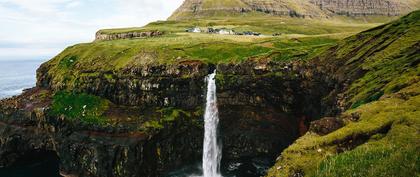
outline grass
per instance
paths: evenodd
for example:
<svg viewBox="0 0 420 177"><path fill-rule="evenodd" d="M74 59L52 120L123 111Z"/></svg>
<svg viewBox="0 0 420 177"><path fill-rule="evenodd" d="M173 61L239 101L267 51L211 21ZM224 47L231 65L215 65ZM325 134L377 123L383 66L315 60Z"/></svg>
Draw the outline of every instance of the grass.
<svg viewBox="0 0 420 177"><path fill-rule="evenodd" d="M65 87L70 89L76 87L86 74L117 73L129 67L140 67L148 65L169 65L184 61L193 60L197 60L206 63L238 63L246 60L250 58L265 58L269 57L277 61L281 61L307 59L318 52L326 49L326 48L335 44L339 37L335 36L308 36L304 35L298 36L292 35L290 36L286 35L278 37L258 37L219 35L199 34L182 33L178 34L174 34L163 37L143 39L106 41L81 44L69 47L53 59L48 62L48 75L51 75L53 86L60 88ZM105 75L105 80L110 77Z"/></svg>
<svg viewBox="0 0 420 177"><path fill-rule="evenodd" d="M260 15L247 12L246 16L217 17L211 18L174 21L162 21L154 22L140 28L105 29L98 32L105 34L111 34L138 31L152 31L157 30L165 32L163 36L151 38L115 40L111 41L99 41L74 45L68 48L48 62L48 74L54 88L74 88L83 83L83 78L88 74L102 76L101 73L118 73L128 68L135 67L142 67L148 65L168 65L191 60L214 64L223 63L238 63L253 58L269 58L276 61L306 60L320 53L329 47L335 45L338 40L356 33L378 25L378 23L368 23L361 20L344 18L318 19L308 19ZM246 36L185 33L185 29L193 26L198 26L204 29L211 26L216 28L223 27L233 28L237 31L252 31L259 32L265 35L259 37L253 36ZM111 80L110 75L103 75L104 79ZM279 36L271 36L275 33L282 34Z"/></svg>
<svg viewBox="0 0 420 177"><path fill-rule="evenodd" d="M136 32L153 31L157 30L165 32L166 34L170 34L184 32L187 28L196 26L205 29L212 27L216 28L227 27L239 32L244 31L253 31L261 33L265 35L271 35L275 33L290 34L302 34L309 35L326 34L350 32L356 33L379 25L385 22L389 22L392 18L382 18L385 20L367 20L371 17L365 17L368 19L360 19L340 17L327 19L307 19L273 16L260 16L251 13L243 16L229 16L195 19L172 21L159 21L150 23L143 27L118 28L116 29L105 29L98 31L103 34L111 34L131 32Z"/></svg>
<svg viewBox="0 0 420 177"><path fill-rule="evenodd" d="M168 108L163 108L156 111L156 112L160 114L159 119L153 119L145 122L140 126L139 130L147 132L155 132L160 130L164 128L169 124L179 119L184 118L191 119L188 121L197 121L190 118L194 117L197 117L202 115L202 109L200 108L193 112L189 112L184 110L171 107L166 107Z"/></svg>
<svg viewBox="0 0 420 177"><path fill-rule="evenodd" d="M355 122L347 120L344 127L324 136L320 136L310 132L300 138L293 144L283 151L276 164L268 173L268 177L286 177L297 173L317 177L349 176L360 177L389 176L419 176L420 172L420 133L420 80L419 50L420 44L419 25L420 10L397 21L359 34L343 41L327 52L320 55L326 57L326 61L334 62L338 60L345 61L346 74L352 74L362 67L362 75L351 84L346 92L347 100L353 106L339 117L344 118L356 113L360 115L360 120Z"/></svg>
<svg viewBox="0 0 420 177"><path fill-rule="evenodd" d="M420 146L401 146L379 141L375 143L357 148L353 151L348 152L332 157L330 157L321 162L319 169L314 176L319 177L331 177L342 176L357 177L364 176L368 177L385 176L418 176L420 173ZM406 134L399 134L402 135L414 135L413 138L417 137L411 132L407 130ZM403 130L410 127L401 126L400 128ZM414 140L406 143L419 143ZM399 138L405 138L404 136Z"/></svg>
<svg viewBox="0 0 420 177"><path fill-rule="evenodd" d="M418 133L420 130L420 111L418 108L420 104L420 84L415 84L389 96L388 98L360 106L359 108L346 112L345 115L357 112L361 114L361 119L357 122L353 122L349 123L344 127L325 136L321 136L311 133L306 134L285 150L277 163L269 172L269 177L287 176L296 172L302 172L308 176L356 176L360 177L377 176L404 176L405 173L409 176L417 176L420 172L418 167L420 136ZM349 140L355 141L361 136L369 137L366 142L354 149L348 149L344 154L338 151L338 146L345 146L346 143L351 143ZM412 95L411 97L403 99L398 95ZM381 132L386 127L390 127L389 131L385 132Z"/></svg>
<svg viewBox="0 0 420 177"><path fill-rule="evenodd" d="M90 95L83 93L80 94L67 92L65 91L61 91L56 93L53 97L53 102L51 107L50 114L58 117L63 115L67 119L74 121L79 121L86 124L105 124L108 120L102 115L108 110L110 102L109 101L96 96Z"/></svg>
<svg viewBox="0 0 420 177"><path fill-rule="evenodd" d="M345 53L357 53L347 63L353 63L359 61L363 62L360 67L364 70L365 75L353 83L347 93L351 98L352 108L355 108L366 103L378 100L384 94L388 94L397 92L401 89L409 85L420 81L420 66L416 65L420 60L420 42L420 23L418 20L420 17L420 12L417 12L377 30L371 30L351 38L343 43L352 43L350 49L346 46L338 49L340 53L344 56ZM358 46L363 46L358 50Z"/></svg>

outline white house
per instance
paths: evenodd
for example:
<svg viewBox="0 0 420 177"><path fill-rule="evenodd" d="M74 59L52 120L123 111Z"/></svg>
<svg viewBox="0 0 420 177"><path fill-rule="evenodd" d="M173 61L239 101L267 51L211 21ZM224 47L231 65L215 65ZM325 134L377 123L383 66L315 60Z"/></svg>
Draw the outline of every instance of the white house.
<svg viewBox="0 0 420 177"><path fill-rule="evenodd" d="M194 29L193 27L193 32L196 33L201 33L201 29L197 27L195 27Z"/></svg>
<svg viewBox="0 0 420 177"><path fill-rule="evenodd" d="M200 28L199 27L195 27L193 28L189 28L185 31L188 32L197 33L201 33L202 32Z"/></svg>
<svg viewBox="0 0 420 177"><path fill-rule="evenodd" d="M224 35L234 35L235 33L235 31L231 29L221 28L223 29L218 30L218 33Z"/></svg>

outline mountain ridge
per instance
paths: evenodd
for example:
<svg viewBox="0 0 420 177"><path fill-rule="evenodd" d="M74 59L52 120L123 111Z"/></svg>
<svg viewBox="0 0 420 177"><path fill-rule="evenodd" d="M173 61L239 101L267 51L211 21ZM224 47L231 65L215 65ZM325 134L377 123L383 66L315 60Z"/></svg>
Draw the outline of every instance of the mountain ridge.
<svg viewBox="0 0 420 177"><path fill-rule="evenodd" d="M287 0L215 0L185 0L183 4L167 19L172 20L178 20L194 18L201 18L225 15L238 15L246 13L255 12L259 13L261 15L266 14L279 16L306 17L314 18L315 17L329 17L338 15L355 16L369 16L373 15L386 16L398 16L403 15L420 7L420 0L402 0L404 1L390 0L385 1L377 0L370 0L366 1L360 0L340 0L336 1L328 0L299 0L295 1Z"/></svg>

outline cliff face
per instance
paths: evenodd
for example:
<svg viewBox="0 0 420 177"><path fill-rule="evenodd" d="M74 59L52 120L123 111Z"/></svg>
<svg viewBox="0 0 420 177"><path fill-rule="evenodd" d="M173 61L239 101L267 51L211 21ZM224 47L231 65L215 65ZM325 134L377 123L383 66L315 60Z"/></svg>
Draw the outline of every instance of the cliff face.
<svg viewBox="0 0 420 177"><path fill-rule="evenodd" d="M229 64L209 65L199 62L192 62L167 66L165 65L149 67L134 67L121 73L116 73L111 76L104 73L93 76L86 75L78 80L80 85L68 87L64 84L59 86L49 80L47 63L41 67L38 74L38 88L27 92L22 96L2 101L0 119L1 123L0 160L4 166L10 165L17 159L34 150L52 151L56 153L60 160L61 173L82 176L158 176L167 171L200 159L202 146L202 113L195 110L201 110L204 103L205 84L204 78L212 69L217 69L218 101L223 148L223 158L232 160L253 157L266 156L272 159L284 148L305 131L310 120L315 119L329 110L323 110L320 104L323 96L329 92L334 84L333 80L327 80L314 69L307 68L303 62L288 62L282 63L249 61L238 64ZM50 99L44 92L53 92L67 89L97 95L108 99L122 107L126 106L142 110L153 107L172 107L183 110L175 121L164 123L163 128L152 132L140 131L129 127L139 126L138 122L120 124L112 126L92 126L70 121L63 117L57 117L48 115Z"/></svg>
<svg viewBox="0 0 420 177"><path fill-rule="evenodd" d="M71 46L56 57L39 68L37 72L37 86L21 95L0 102L0 166L9 166L32 151L47 151L56 154L60 161L61 173L85 177L152 177L161 176L168 171L200 160L203 140L203 110L205 99L205 77L216 69L217 92L223 148L223 160L234 160L264 156L274 159L285 148L300 136L306 133L310 122L325 116L336 116L346 110L378 99L386 92L400 89L410 82L417 82L418 79L398 79L385 90L383 84L390 79L374 80L390 73L403 73L404 69L417 67L418 41L409 40L390 45L407 34L419 34L402 24L399 28L375 28L389 33L367 34L372 36L367 38L365 33L346 39L350 45L336 45L313 59L305 61L311 52L322 51L336 41L328 38L310 37L286 39L274 37L270 38L242 36L217 36L210 34L173 34L161 39L117 40L129 38L157 36L161 33L123 32L116 33L98 32L96 42ZM203 1L186 1L172 18L200 17L221 12L247 13L255 11L273 14L296 16L342 13L334 10L323 11L327 6L332 9L343 6L336 3L297 1ZM391 62L386 64L399 64L392 68L374 65L386 60L374 58L376 62L367 61L367 57L387 55L392 52L377 53L391 45L390 51L396 51L403 44L410 44L407 54L394 56L407 56L405 62ZM361 15L366 4L352 5L352 15ZM386 68L380 73L369 74L369 68ZM70 96L82 93L80 100ZM170 21L161 24L179 24ZM98 104L102 107L89 108ZM393 68L403 68L399 72ZM365 83L372 80L376 83ZM115 40L105 42L100 40Z"/></svg>
<svg viewBox="0 0 420 177"><path fill-rule="evenodd" d="M385 1L379 0L371 0L367 1L361 0L352 0L348 1L342 0L311 0L310 2L314 4L320 8L320 9L329 11L335 14L341 15L354 16L379 15L392 16L396 16L408 13L410 9L413 10L417 7L419 2L415 3L410 3L413 1L401 1L389 0Z"/></svg>
<svg viewBox="0 0 420 177"><path fill-rule="evenodd" d="M230 13L235 14L241 14L251 12L260 12L273 15L300 17L325 17L335 15L358 16L372 15L387 16L399 16L414 10L419 7L420 2L417 0L403 0L405 1L389 0L385 1L379 0L370 0L366 1L362 0L302 0L298 1L282 0L234 0L227 1L205 0L186 0L182 6L168 19L175 20L193 18L200 18L212 16L217 16L217 14L226 14Z"/></svg>
<svg viewBox="0 0 420 177"><path fill-rule="evenodd" d="M269 14L285 16L299 16L297 17L309 16L316 17L325 16L324 12L318 8L314 6L308 2L302 1L276 0L260 0L256 1L250 0L232 0L226 1L204 0L186 0L181 7L177 9L173 15L168 20L174 20L194 18L201 18L206 17L217 16L223 14L230 14L234 15L252 12L255 12Z"/></svg>
<svg viewBox="0 0 420 177"><path fill-rule="evenodd" d="M113 33L105 33L101 31L98 31L95 36L95 40L98 41L116 40L121 39L127 39L142 38L155 37L163 35L163 32L158 31L142 32L131 32Z"/></svg>
<svg viewBox="0 0 420 177"><path fill-rule="evenodd" d="M419 72L420 68L420 46L419 25L420 11L415 11L391 23L383 25L347 38L334 47L326 51L311 61L313 66L317 66L327 75L334 77L337 86L326 99L338 98L336 102L337 107L342 108L342 113L313 122L309 132L300 138L293 144L283 151L275 166L271 168L268 177L309 176L346 176L349 170L359 176L415 176L418 170L415 168L419 154L414 152L418 151L420 116L419 110L420 102ZM404 165L404 168L391 168ZM404 158L408 156L413 156L413 158Z"/></svg>
<svg viewBox="0 0 420 177"><path fill-rule="evenodd" d="M128 130L127 126L90 126L75 122L68 121L62 117L53 117L48 114L49 97L41 96L48 91L40 89L33 89L21 96L13 99L3 100L1 104L0 125L0 166L5 167L9 166L19 159L37 151L52 152L58 156L60 163L60 173L79 176L94 176L98 177L111 176L118 176L122 177L131 176L159 176L164 171L175 167L187 162L192 162L201 156L200 149L202 142L202 126L195 122L197 118L192 119L189 114L182 114L171 124L165 124L165 128L158 132L150 133Z"/></svg>

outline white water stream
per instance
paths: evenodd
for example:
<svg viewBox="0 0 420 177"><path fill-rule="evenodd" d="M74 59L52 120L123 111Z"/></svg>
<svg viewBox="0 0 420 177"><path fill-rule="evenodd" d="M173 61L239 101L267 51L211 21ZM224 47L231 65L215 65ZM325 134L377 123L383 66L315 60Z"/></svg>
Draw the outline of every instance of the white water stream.
<svg viewBox="0 0 420 177"><path fill-rule="evenodd" d="M221 146L218 140L218 128L219 120L217 104L216 89L216 80L215 82L216 70L211 74L207 77L207 89L206 106L204 118L205 122L205 132L203 148L203 162L202 166L203 170L203 177L221 177L220 170L220 164L222 155L221 150Z"/></svg>

